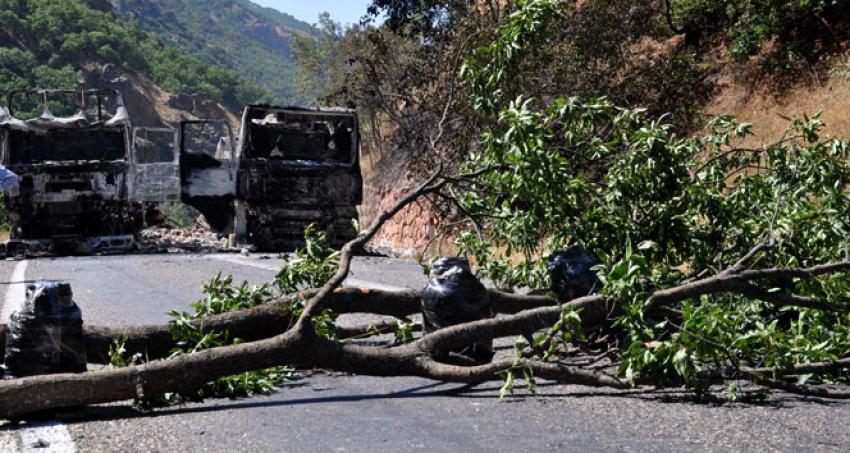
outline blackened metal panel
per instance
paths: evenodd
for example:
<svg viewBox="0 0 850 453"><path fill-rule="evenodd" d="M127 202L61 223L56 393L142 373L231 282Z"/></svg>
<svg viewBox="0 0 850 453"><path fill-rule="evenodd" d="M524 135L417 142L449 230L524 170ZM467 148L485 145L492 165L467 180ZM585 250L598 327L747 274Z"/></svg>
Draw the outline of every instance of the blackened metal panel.
<svg viewBox="0 0 850 453"><path fill-rule="evenodd" d="M357 165L359 134L356 112L337 109L320 109L316 110L262 106L248 106L243 117L243 135L241 145L243 159L265 159L293 163L340 164Z"/></svg>
<svg viewBox="0 0 850 453"><path fill-rule="evenodd" d="M239 197L250 202L264 202L277 203L282 206L295 205L358 205L362 199L362 179L358 170L347 165L292 165L285 162L257 159L242 161L239 173Z"/></svg>

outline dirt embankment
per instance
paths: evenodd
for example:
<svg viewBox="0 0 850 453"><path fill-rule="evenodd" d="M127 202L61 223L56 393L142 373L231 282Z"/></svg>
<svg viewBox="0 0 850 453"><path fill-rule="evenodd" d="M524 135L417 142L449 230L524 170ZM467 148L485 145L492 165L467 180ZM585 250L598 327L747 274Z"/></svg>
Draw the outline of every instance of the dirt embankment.
<svg viewBox="0 0 850 453"><path fill-rule="evenodd" d="M794 117L811 116L818 112L822 112L821 118L826 124L825 133L832 136L850 138L850 81L841 75L827 74L815 74L778 94L771 90L754 88L745 83L726 80L721 80L718 84L718 94L705 108L706 117L710 117L722 114L731 114L737 116L740 121L754 124L754 136L747 140L747 145L758 146L778 140L789 125L789 121L781 116Z"/></svg>

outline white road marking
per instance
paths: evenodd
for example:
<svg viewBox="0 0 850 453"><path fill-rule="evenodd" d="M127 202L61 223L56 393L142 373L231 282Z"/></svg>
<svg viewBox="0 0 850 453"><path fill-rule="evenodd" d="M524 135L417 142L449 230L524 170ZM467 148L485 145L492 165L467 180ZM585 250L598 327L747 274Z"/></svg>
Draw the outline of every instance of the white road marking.
<svg viewBox="0 0 850 453"><path fill-rule="evenodd" d="M38 423L24 426L20 432L22 449L20 453L76 453L77 449L70 434L65 425L55 421L50 422Z"/></svg>
<svg viewBox="0 0 850 453"><path fill-rule="evenodd" d="M251 259L240 256L228 255L211 255L213 258L241 265L253 267L278 272L280 269L280 264L275 262L265 262ZM357 278L348 277L342 285L349 287L357 287L368 288L386 291L400 291L410 289L404 287L379 283Z"/></svg>
<svg viewBox="0 0 850 453"><path fill-rule="evenodd" d="M66 426L56 421L43 423L29 424L22 427L19 432L21 443L21 453L73 453L78 451ZM28 261L22 260L17 263L9 279L9 284L6 290L3 307L0 313L0 323L6 324L13 313L21 308L25 302L26 292L26 285L25 280Z"/></svg>
<svg viewBox="0 0 850 453"><path fill-rule="evenodd" d="M0 312L0 323L7 324L13 312L19 310L23 305L26 293L25 274L28 263L27 259L17 262L9 280L9 284L6 290L2 312Z"/></svg>

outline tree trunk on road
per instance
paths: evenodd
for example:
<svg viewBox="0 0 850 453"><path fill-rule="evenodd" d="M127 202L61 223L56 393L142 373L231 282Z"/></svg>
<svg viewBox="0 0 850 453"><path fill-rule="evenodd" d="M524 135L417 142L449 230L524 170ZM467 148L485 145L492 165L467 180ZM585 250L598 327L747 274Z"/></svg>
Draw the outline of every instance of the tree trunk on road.
<svg viewBox="0 0 850 453"><path fill-rule="evenodd" d="M353 251L362 248L377 232L386 220L420 196L437 192L454 177L437 182L438 173L388 211L381 213L369 229L343 247L338 268L333 277L310 298L299 317L295 319L277 303L217 318L218 325L234 332L235 325L244 322L247 329L257 322L244 321L256 316L268 322L268 333L283 328L285 332L266 339L213 349L130 367L78 374L45 375L0 382L0 418L14 418L39 411L132 399L144 400L168 392L189 392L218 377L275 366L290 364L377 376L417 376L445 381L475 383L500 377L501 373L513 371L530 373L539 378L584 385L629 388L628 382L594 368L595 362L573 363L538 361L524 358L499 360L483 365L463 366L441 363L438 358L461 346L508 336L523 335L552 326L569 308L578 313L584 326L605 323L618 306L618 300L601 296L587 296L556 306L530 307L552 303L550 299L494 293L498 306L515 314L452 326L430 333L411 343L386 349L333 341L317 336L312 324L313 318L329 307L339 312L362 311L396 316L419 310L419 299L416 291L385 297L387 293L369 290L338 290L349 272ZM779 306L799 306L827 310L842 309L819 301L787 294L762 291L749 282L758 279L807 278L850 270L850 262L840 262L801 269L771 269L747 270L737 266L710 277L659 290L650 295L648 304L659 311L675 303L709 294L733 293L742 294ZM764 385L798 393L833 398L850 398L850 392L792 384L780 378L817 367L821 369L844 369L848 358L835 362L769 370L741 367L738 372ZM160 325L157 340L150 336L148 341L164 341ZM101 338L113 338L114 332L101 332ZM143 335L139 334L139 347L143 347ZM252 334L250 330L239 331L241 335Z"/></svg>

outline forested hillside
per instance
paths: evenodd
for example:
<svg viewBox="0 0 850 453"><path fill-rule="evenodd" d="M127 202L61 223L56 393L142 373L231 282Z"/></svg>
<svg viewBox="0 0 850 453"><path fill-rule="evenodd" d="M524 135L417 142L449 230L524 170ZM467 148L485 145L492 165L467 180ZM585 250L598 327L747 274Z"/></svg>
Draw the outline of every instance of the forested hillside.
<svg viewBox="0 0 850 453"><path fill-rule="evenodd" d="M85 72L93 72L108 64L143 75L166 90L177 93L204 92L233 109L262 97L265 92L235 72L205 62L163 42L157 35L143 31L133 23L116 20L111 13L95 9L87 2L76 0L0 0L0 91L38 87L47 88L76 88Z"/></svg>
<svg viewBox="0 0 850 453"><path fill-rule="evenodd" d="M309 36L312 32L310 25L278 11L260 6L246 0L114 0L112 2L117 17L134 20L143 30L157 33L166 41L174 44L204 61L235 70L258 85L265 87L272 93L272 100L279 104L300 104L307 101L294 86L295 66L291 58L291 43L294 35Z"/></svg>

